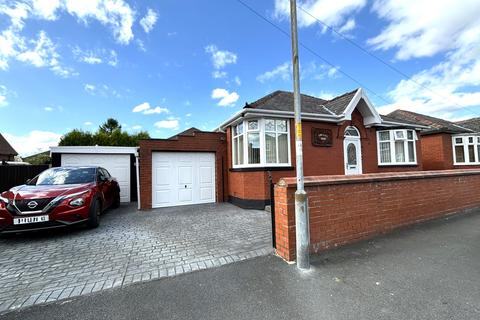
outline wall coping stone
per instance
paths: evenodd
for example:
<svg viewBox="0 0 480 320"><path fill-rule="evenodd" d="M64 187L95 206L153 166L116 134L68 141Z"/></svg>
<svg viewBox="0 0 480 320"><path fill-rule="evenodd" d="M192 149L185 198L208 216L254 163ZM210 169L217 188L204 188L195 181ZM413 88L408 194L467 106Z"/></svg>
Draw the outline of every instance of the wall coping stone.
<svg viewBox="0 0 480 320"><path fill-rule="evenodd" d="M407 172L372 173L359 175L352 175L348 176L344 175L307 176L306 176L304 180L305 187L330 185L349 184L367 183L374 182L386 182L402 180L423 179L461 176L480 175L480 169L455 169L453 170L419 171ZM275 186L290 188L296 187L297 182L295 177L289 177L287 178L281 178Z"/></svg>

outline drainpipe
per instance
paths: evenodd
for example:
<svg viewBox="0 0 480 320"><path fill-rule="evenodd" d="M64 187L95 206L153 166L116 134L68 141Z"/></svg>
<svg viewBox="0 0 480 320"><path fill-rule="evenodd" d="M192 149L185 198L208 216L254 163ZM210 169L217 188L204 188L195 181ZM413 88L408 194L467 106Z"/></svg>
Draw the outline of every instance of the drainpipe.
<svg viewBox="0 0 480 320"><path fill-rule="evenodd" d="M140 188L139 170L139 155L138 150L137 148L137 153L135 154L136 160L136 170L137 188L137 209L139 210L141 209Z"/></svg>

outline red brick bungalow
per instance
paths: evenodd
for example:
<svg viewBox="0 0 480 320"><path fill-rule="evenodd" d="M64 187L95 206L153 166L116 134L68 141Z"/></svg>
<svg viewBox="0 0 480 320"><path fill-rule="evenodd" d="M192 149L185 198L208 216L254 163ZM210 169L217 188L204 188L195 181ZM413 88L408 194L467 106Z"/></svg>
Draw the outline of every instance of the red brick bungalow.
<svg viewBox="0 0 480 320"><path fill-rule="evenodd" d="M214 132L191 130L168 139L153 139L140 141L140 181L142 209L187 204L229 201L242 207L263 209L270 201L269 175L276 183L279 178L295 176L295 165L293 96L291 92L277 91L247 105L226 121ZM304 151L304 172L306 176L327 175L356 175L364 173L422 170L421 149L418 141L419 131L428 127L411 121L394 119L379 115L361 88L329 100L325 100L302 94L303 143Z"/></svg>
<svg viewBox="0 0 480 320"><path fill-rule="evenodd" d="M411 121L425 125L431 128L421 132L422 158L424 170L438 170L474 168L480 168L480 122L478 118L464 121L456 123L441 119L421 114L403 110L396 110L387 116L402 121Z"/></svg>

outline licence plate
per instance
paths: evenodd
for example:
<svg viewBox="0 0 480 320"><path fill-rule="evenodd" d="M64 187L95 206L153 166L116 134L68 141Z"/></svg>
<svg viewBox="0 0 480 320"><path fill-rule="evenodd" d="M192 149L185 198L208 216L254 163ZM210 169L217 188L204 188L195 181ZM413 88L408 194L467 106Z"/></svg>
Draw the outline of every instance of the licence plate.
<svg viewBox="0 0 480 320"><path fill-rule="evenodd" d="M26 224L37 223L45 222L49 221L49 216L47 215L43 215L41 216L24 217L20 218L14 218L14 225Z"/></svg>

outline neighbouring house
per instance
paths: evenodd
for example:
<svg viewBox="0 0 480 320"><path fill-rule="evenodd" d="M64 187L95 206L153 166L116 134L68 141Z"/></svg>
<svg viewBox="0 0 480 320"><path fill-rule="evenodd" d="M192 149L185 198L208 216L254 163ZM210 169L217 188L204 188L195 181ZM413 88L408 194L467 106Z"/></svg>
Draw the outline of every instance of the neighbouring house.
<svg viewBox="0 0 480 320"><path fill-rule="evenodd" d="M455 123L445 120L405 110L396 110L387 116L402 121L409 121L419 123L429 127L430 128L421 132L422 156L424 170L440 170L464 168L480 168L480 122L478 118Z"/></svg>
<svg viewBox="0 0 480 320"><path fill-rule="evenodd" d="M155 139L141 140L139 145L141 209L145 209L170 206L227 201L246 208L262 209L270 203L270 179L275 183L279 178L295 176L295 164L293 96L291 92L277 91L247 105L226 121L214 132L204 132L194 128L167 139ZM326 100L302 94L302 121L304 164L304 174L308 176L329 175L354 175L369 173L422 170L422 151L418 140L420 131L429 128L415 121L403 120L379 115L363 90L358 89L330 100Z"/></svg>
<svg viewBox="0 0 480 320"><path fill-rule="evenodd" d="M480 132L480 117L476 117L476 118L469 119L461 121L456 122L456 124L474 131L475 132Z"/></svg>
<svg viewBox="0 0 480 320"><path fill-rule="evenodd" d="M18 154L15 150L4 137L0 133L0 163L3 161L13 161L15 160L15 156L19 155Z"/></svg>

